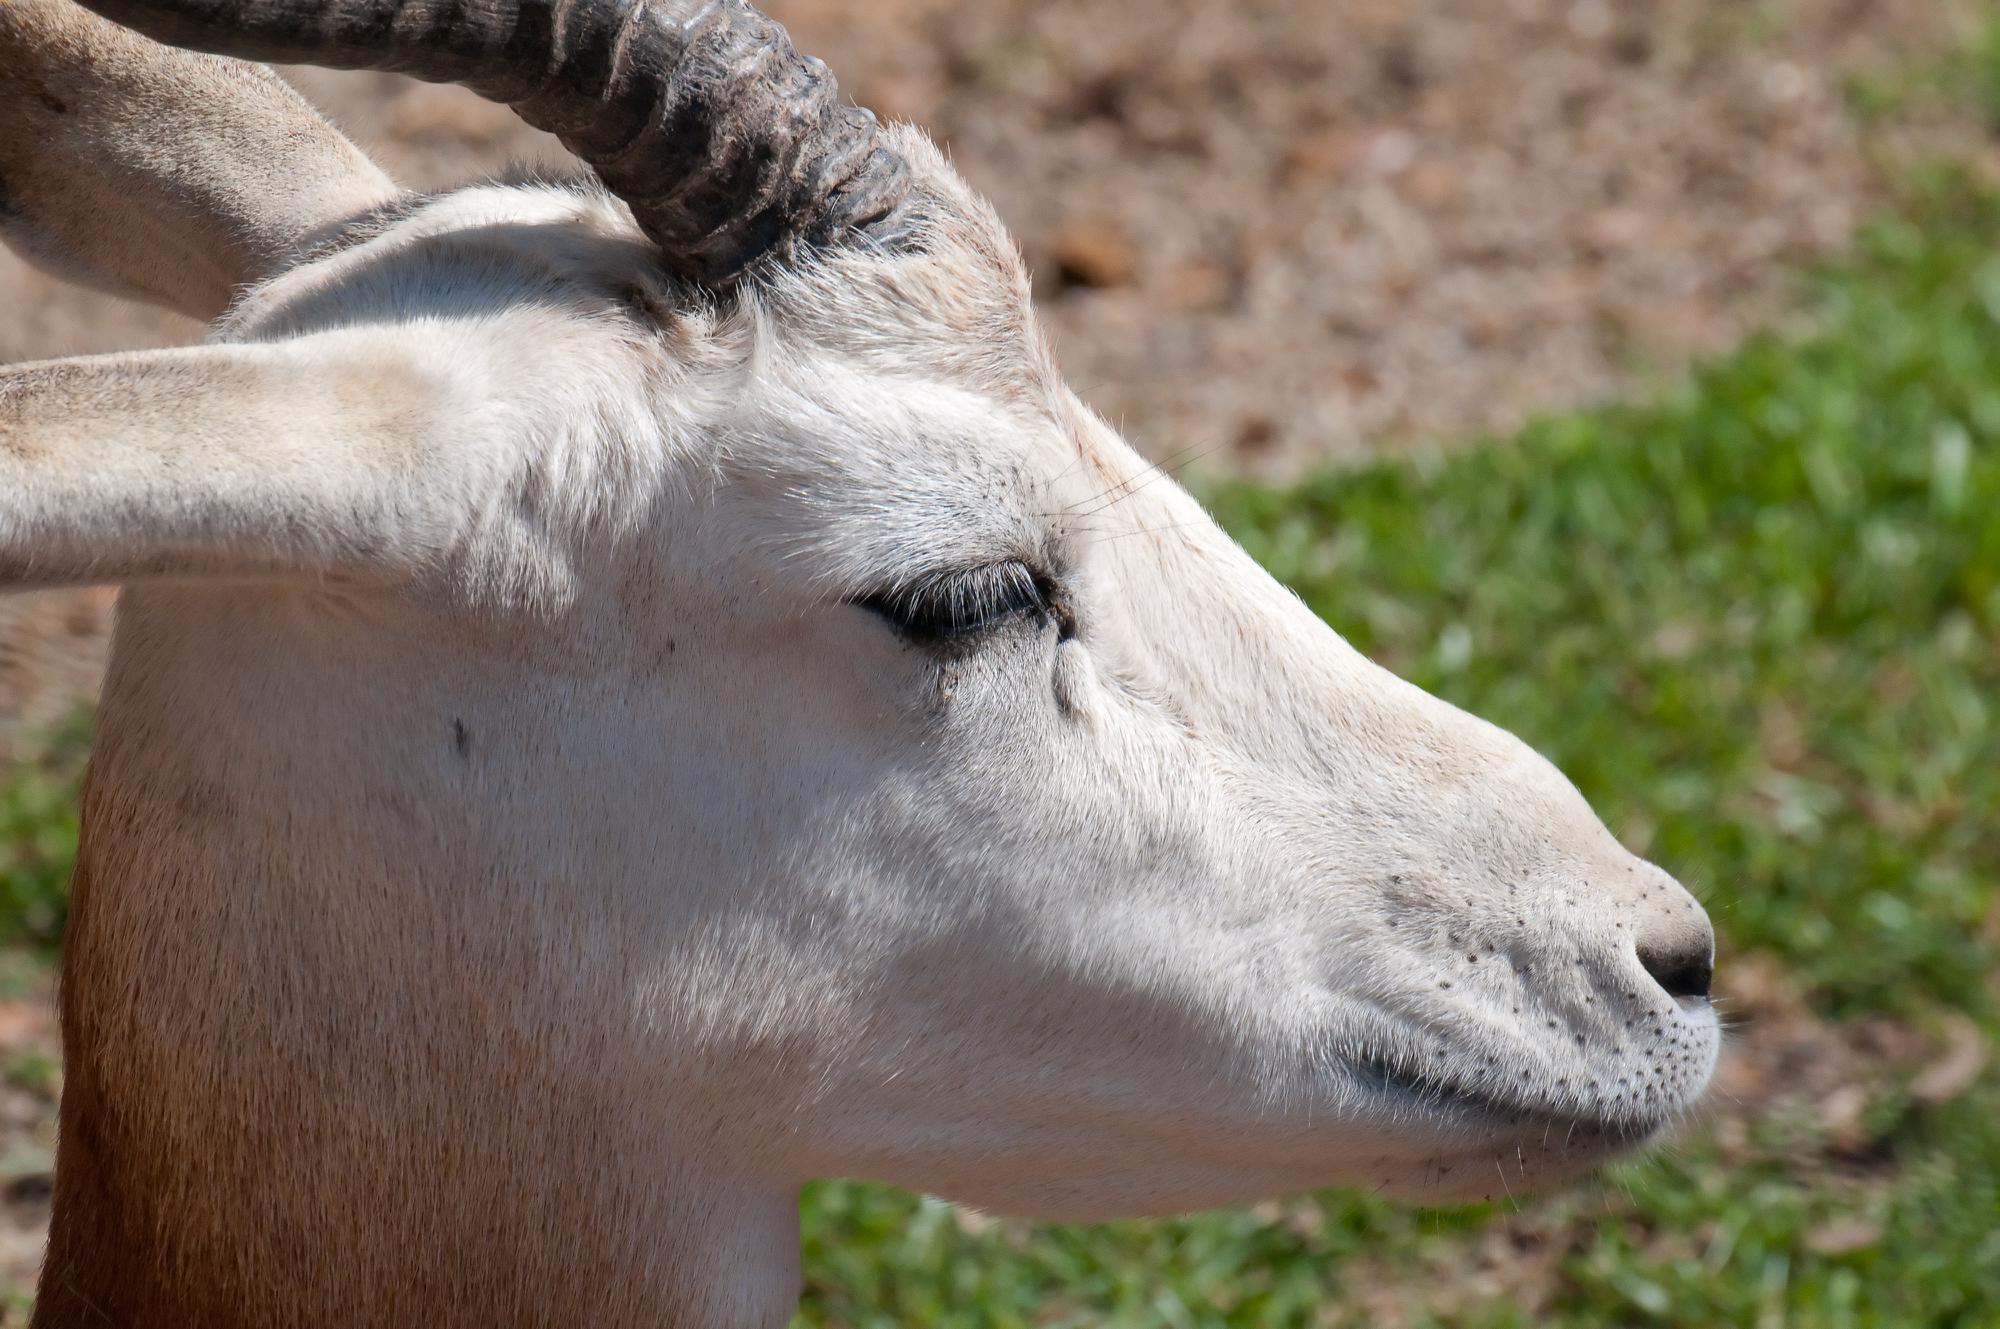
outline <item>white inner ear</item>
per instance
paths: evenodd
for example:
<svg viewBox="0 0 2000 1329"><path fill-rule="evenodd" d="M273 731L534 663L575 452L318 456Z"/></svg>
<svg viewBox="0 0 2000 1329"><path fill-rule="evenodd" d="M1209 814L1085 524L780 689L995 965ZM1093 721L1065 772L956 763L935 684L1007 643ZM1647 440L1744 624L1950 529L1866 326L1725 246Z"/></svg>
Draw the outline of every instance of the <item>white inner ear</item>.
<svg viewBox="0 0 2000 1329"><path fill-rule="evenodd" d="M13 588L203 575L272 576L343 573L392 578L437 559L463 524L471 478L449 470L468 450L440 446L463 393L454 374L409 337L378 332L329 334L270 345L222 345L33 363L0 370L0 587Z"/></svg>

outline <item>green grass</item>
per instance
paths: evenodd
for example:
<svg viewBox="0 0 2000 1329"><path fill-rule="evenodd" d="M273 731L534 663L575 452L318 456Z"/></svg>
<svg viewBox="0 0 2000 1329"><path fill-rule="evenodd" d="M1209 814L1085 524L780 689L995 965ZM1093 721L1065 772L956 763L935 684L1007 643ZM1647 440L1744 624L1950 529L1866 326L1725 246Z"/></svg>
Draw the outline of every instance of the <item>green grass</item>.
<svg viewBox="0 0 2000 1329"><path fill-rule="evenodd" d="M89 732L87 716L78 716L48 737L26 763L11 765L0 788L0 943L38 948L52 946L59 940L66 913L67 887L75 852L81 779Z"/></svg>
<svg viewBox="0 0 2000 1329"><path fill-rule="evenodd" d="M1775 955L1821 1015L1926 1026L1958 1010L1999 1034L2000 709L2000 199L1947 179L1927 190L1817 286L1822 332L1806 341L1754 343L1656 403L1563 416L1448 457L1329 473L1287 490L1232 485L1212 495L1218 514L1252 551L1361 648L1436 691L1518 732L1556 759L1626 840L1683 876L1709 903L1724 937L1721 989L1746 951ZM1278 1326L1448 1323L1455 1326L1792 1326L1837 1329L2000 1326L2000 1086L1991 1074L1952 1103L1920 1109L1892 1089L1871 1105L1866 1159L1833 1160L1811 1123L1763 1122L1735 1150L1699 1135L1680 1150L1624 1169L1609 1185L1511 1207L1420 1213L1341 1193L1182 1221L1081 1228L974 1222L935 1202L852 1182L815 1185L806 1197L805 1326ZM58 761L0 795L0 928L37 942L58 926L74 767ZM1872 1235L1842 1253L1821 1253L1828 1224L1860 1219ZM1527 1291L1505 1281L1529 1265L1543 1271Z"/></svg>
<svg viewBox="0 0 2000 1329"><path fill-rule="evenodd" d="M1980 116L1988 129L2000 133L2000 13L1995 13L1990 0L1972 0L1954 5L1961 39L1949 50L1929 60L1906 62L1853 75L1847 82L1848 105L1865 126L1911 115L1921 118L1956 118L1969 108Z"/></svg>

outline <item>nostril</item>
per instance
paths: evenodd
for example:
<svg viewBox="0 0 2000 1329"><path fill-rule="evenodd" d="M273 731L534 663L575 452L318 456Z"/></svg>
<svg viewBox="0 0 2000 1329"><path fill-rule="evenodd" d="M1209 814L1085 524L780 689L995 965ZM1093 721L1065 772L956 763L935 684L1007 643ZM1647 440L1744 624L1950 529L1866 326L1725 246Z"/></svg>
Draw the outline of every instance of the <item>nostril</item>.
<svg viewBox="0 0 2000 1329"><path fill-rule="evenodd" d="M1710 995L1713 967L1712 947L1704 936L1697 945L1659 946L1640 945L1637 954L1641 966L1671 996L1677 998L1706 998Z"/></svg>

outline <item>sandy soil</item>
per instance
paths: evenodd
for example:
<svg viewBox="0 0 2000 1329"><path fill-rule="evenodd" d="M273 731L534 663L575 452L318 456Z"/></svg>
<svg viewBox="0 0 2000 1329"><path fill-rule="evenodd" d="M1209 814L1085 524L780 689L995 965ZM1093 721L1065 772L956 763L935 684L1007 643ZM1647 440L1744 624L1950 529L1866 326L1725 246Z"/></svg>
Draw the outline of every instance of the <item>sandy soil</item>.
<svg viewBox="0 0 2000 1329"><path fill-rule="evenodd" d="M1534 412L1629 391L1634 377L1723 347L1779 310L1796 261L1839 249L1876 198L1876 183L1842 89L1855 74L1918 60L1950 43L1957 7L1941 0L1342 0L1069 0L1006 0L972 7L947 0L790 0L770 6L841 73L845 89L886 114L927 125L1012 223L1041 280L1044 310L1073 381L1157 452L1204 444L1302 460L1505 429ZM378 76L303 74L308 93L408 183L431 188L561 150L464 93ZM195 330L167 317L65 292L9 263L0 267L0 355L10 359L185 339Z"/></svg>

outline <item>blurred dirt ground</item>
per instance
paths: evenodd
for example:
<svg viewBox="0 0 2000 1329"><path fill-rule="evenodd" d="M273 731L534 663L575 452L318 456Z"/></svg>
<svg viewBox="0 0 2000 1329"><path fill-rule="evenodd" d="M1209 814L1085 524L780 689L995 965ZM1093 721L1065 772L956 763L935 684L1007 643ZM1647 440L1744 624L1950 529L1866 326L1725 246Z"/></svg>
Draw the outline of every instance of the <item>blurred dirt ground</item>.
<svg viewBox="0 0 2000 1329"><path fill-rule="evenodd" d="M854 98L929 128L1011 223L1035 271L1043 313L1074 386L1151 454L1270 474L1411 443L1505 432L1535 413L1629 394L1784 317L1800 265L1839 251L1885 195L1884 154L1905 160L1934 146L1992 163L1992 131L1963 112L1884 127L1858 118L1854 82L1929 62L1964 39L1987 6L1980 0L1229 0L768 0L805 48L825 56ZM463 92L381 76L299 72L304 91L406 183L427 189L562 155L553 143ZM1827 1029L1790 1005L1775 979L1765 999L1754 996L1723 1083L1746 1116L1785 1096L1839 1149L1855 1077L1955 1054L1893 1032ZM0 1004L0 1286L20 1286L37 1258L56 1079L44 993ZM111 609L105 592L0 598L0 755L94 690ZM189 322L61 285L0 253L0 362L191 341L201 332Z"/></svg>
<svg viewBox="0 0 2000 1329"><path fill-rule="evenodd" d="M1966 38L1984 0L1065 0L771 0L805 48L825 55L856 99L929 128L1011 223L1037 275L1043 313L1074 386L1150 454L1272 473L1403 444L1503 432L1536 412L1616 397L1781 319L1800 263L1840 250L1882 194L1881 133L1864 133L1847 90L1859 79L1921 65ZM432 189L522 163L560 162L558 146L466 93L383 76L298 72L305 91L406 183ZM0 748L89 692L110 602L90 596L0 601ZM190 322L61 285L0 252L0 362L193 340ZM1945 120L1903 134L1987 154L1981 126Z"/></svg>
<svg viewBox="0 0 2000 1329"><path fill-rule="evenodd" d="M1504 432L1532 413L1623 393L1641 376L1720 349L1778 313L1797 262L1841 248L1879 187L1847 91L1854 78L1923 61L1950 47L1983 7L1972 0L1070 0L771 0L805 48L824 54L854 98L931 129L1013 226L1040 279L1043 309L1074 383L1153 452L1214 446L1249 457L1315 461L1409 440ZM379 76L301 73L306 92L407 183L434 188L561 151L470 94ZM195 329L166 317L67 292L10 264L0 270L0 355L15 358L186 339Z"/></svg>

